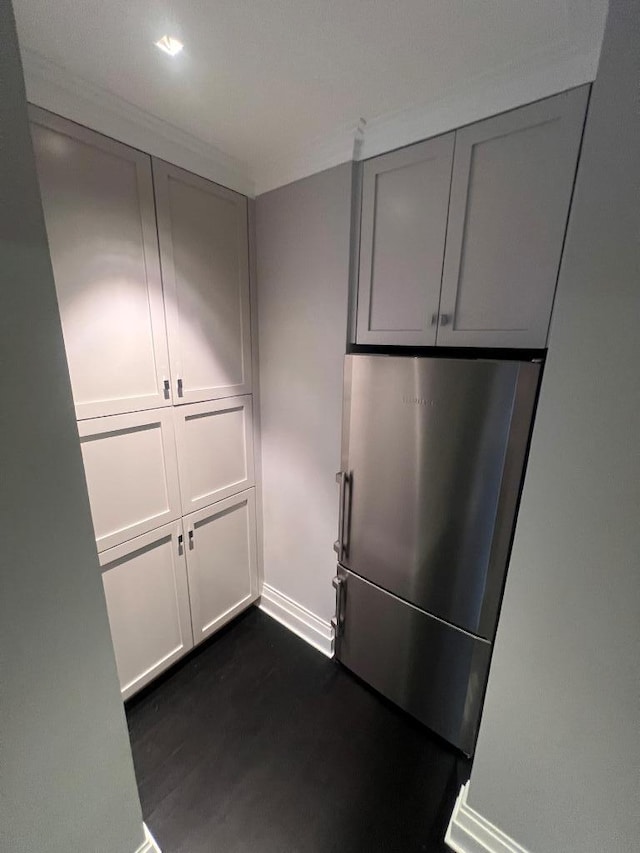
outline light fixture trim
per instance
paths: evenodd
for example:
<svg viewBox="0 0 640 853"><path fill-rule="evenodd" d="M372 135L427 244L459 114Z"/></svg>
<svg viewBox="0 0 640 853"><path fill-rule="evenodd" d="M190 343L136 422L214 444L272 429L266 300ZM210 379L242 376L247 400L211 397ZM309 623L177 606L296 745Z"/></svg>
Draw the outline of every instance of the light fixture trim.
<svg viewBox="0 0 640 853"><path fill-rule="evenodd" d="M180 40L165 33L159 40L155 42L155 46L164 52L173 57L182 51L184 45Z"/></svg>

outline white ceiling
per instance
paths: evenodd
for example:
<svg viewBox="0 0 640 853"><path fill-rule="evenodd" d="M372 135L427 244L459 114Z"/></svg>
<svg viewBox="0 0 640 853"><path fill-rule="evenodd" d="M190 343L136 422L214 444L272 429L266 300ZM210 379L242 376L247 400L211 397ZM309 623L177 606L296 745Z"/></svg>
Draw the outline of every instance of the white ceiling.
<svg viewBox="0 0 640 853"><path fill-rule="evenodd" d="M164 0L14 0L29 98L97 127L109 111L120 114L122 127L133 123L211 163L193 170L212 173L216 162L248 190L253 182L259 191L351 156L358 119L366 119L363 153L369 155L594 78L608 0ZM166 32L184 41L184 51L173 60L152 44ZM114 118L112 134L139 146L139 138L132 130L118 132Z"/></svg>

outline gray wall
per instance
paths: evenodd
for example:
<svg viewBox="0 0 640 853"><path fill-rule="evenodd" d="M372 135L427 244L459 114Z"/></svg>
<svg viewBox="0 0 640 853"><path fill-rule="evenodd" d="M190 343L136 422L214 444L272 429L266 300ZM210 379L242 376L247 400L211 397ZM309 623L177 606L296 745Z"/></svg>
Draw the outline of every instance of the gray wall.
<svg viewBox="0 0 640 853"><path fill-rule="evenodd" d="M61 330L30 141L18 48L10 3L0 3L0 309L0 539L2 546L0 589L0 850L16 853L133 853L143 841L142 820L116 672L89 510Z"/></svg>
<svg viewBox="0 0 640 853"><path fill-rule="evenodd" d="M342 370L346 336L352 164L344 164L260 196L256 203L261 415L263 467L264 548L264 581L327 621L334 613L334 595L331 584L336 564L332 544L336 537L338 496L335 475L340 466Z"/></svg>
<svg viewBox="0 0 640 853"><path fill-rule="evenodd" d="M469 791L469 804L534 853L595 853L637 850L640 842L640 736L640 295L640 4L635 0L612 0L598 76L593 91L552 329L549 352L486 703Z"/></svg>

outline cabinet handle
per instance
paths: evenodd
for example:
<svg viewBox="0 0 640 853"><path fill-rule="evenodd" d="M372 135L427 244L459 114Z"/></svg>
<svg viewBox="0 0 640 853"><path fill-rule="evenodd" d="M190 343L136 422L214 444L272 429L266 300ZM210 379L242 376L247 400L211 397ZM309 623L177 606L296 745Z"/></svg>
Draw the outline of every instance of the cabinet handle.
<svg viewBox="0 0 640 853"><path fill-rule="evenodd" d="M436 325L437 323L438 318L438 314L437 313L433 313L431 317L431 325L432 327Z"/></svg>
<svg viewBox="0 0 640 853"><path fill-rule="evenodd" d="M181 554L183 546L184 538L182 533L180 533L177 538L178 544L178 553Z"/></svg>
<svg viewBox="0 0 640 853"><path fill-rule="evenodd" d="M191 529L188 532L189 548L193 550L194 544L194 531L195 530Z"/></svg>
<svg viewBox="0 0 640 853"><path fill-rule="evenodd" d="M178 378L177 381L177 392L179 397L183 397L183 382L182 378Z"/></svg>
<svg viewBox="0 0 640 853"><path fill-rule="evenodd" d="M170 383L169 379L165 378L163 380L163 390L165 399L169 399L170 389Z"/></svg>
<svg viewBox="0 0 640 853"><path fill-rule="evenodd" d="M440 315L440 325L444 326L448 325L451 321L451 315L449 314L444 313Z"/></svg>

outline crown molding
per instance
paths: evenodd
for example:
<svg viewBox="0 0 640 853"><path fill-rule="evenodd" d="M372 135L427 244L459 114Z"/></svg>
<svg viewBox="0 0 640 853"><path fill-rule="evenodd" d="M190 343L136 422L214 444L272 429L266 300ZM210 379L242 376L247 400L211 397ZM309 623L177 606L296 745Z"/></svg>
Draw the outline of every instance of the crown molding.
<svg viewBox="0 0 640 853"><path fill-rule="evenodd" d="M366 159L461 127L465 125L593 81L596 76L600 47L584 52L557 45L552 49L532 55L525 63L511 64L489 74L479 76L458 87L453 87L437 99L399 111L368 120L360 152L360 159Z"/></svg>
<svg viewBox="0 0 640 853"><path fill-rule="evenodd" d="M318 138L303 150L291 149L286 153L256 169L253 176L256 196L349 161L359 158L367 122L362 117L359 120L341 126L328 135Z"/></svg>
<svg viewBox="0 0 640 853"><path fill-rule="evenodd" d="M361 118L345 124L303 148L291 147L275 160L259 164L254 168L109 92L72 74L66 69L28 49L21 50L28 101L225 186L252 197L348 161L366 159L448 131L591 81L595 78L601 45L578 49L559 41L549 49L532 55L515 65L511 64L452 87L436 99L367 120Z"/></svg>
<svg viewBox="0 0 640 853"><path fill-rule="evenodd" d="M601 45L586 50L573 48L565 42L558 42L550 48L532 55L515 65L511 64L453 87L438 98L373 118L347 124L325 137L318 139L303 151L290 150L288 154L253 171L256 196L349 160L363 160L456 129L465 125L595 80Z"/></svg>
<svg viewBox="0 0 640 853"><path fill-rule="evenodd" d="M28 101L34 104L185 169L248 196L254 196L254 186L247 165L241 161L141 109L122 98L73 74L66 69L28 49L22 48L21 53Z"/></svg>

